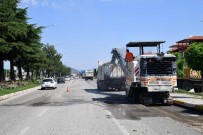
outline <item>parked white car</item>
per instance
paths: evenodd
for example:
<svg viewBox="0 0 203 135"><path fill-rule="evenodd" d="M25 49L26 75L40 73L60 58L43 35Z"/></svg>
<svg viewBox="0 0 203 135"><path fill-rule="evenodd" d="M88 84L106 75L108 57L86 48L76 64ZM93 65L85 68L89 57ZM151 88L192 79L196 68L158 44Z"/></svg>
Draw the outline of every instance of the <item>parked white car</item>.
<svg viewBox="0 0 203 135"><path fill-rule="evenodd" d="M66 78L65 76L65 81L70 81L71 79L71 78L67 76Z"/></svg>
<svg viewBox="0 0 203 135"><path fill-rule="evenodd" d="M78 79L80 77L76 76L75 75L74 79Z"/></svg>
<svg viewBox="0 0 203 135"><path fill-rule="evenodd" d="M57 82L54 82L56 81L52 78L44 78L42 82L41 87L42 90L47 88L51 88L56 89L57 87Z"/></svg>

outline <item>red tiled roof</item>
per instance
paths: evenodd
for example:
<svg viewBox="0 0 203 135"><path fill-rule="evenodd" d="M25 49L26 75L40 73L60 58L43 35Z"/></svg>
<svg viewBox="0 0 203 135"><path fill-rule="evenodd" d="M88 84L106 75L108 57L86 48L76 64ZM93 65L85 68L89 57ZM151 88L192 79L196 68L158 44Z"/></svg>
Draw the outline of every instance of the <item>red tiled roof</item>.
<svg viewBox="0 0 203 135"><path fill-rule="evenodd" d="M189 38L188 39L200 40L203 40L203 36L193 36Z"/></svg>
<svg viewBox="0 0 203 135"><path fill-rule="evenodd" d="M203 42L203 36L192 36L192 37L175 42L178 43L183 43L188 42L186 43L190 42L194 42L196 41L199 42Z"/></svg>
<svg viewBox="0 0 203 135"><path fill-rule="evenodd" d="M189 45L189 43L176 43L176 44L169 47L173 49L169 50L169 52L176 52L185 51Z"/></svg>
<svg viewBox="0 0 203 135"><path fill-rule="evenodd" d="M173 48L168 51L169 52L180 52L185 51L192 41L193 42L203 42L203 36L194 36L187 38L176 42L176 44L169 47L169 48Z"/></svg>
<svg viewBox="0 0 203 135"><path fill-rule="evenodd" d="M177 48L182 47L188 47L189 45L189 43L177 43L174 45L170 46L170 48L177 47Z"/></svg>
<svg viewBox="0 0 203 135"><path fill-rule="evenodd" d="M168 51L169 52L176 52L177 50L177 48L173 48Z"/></svg>

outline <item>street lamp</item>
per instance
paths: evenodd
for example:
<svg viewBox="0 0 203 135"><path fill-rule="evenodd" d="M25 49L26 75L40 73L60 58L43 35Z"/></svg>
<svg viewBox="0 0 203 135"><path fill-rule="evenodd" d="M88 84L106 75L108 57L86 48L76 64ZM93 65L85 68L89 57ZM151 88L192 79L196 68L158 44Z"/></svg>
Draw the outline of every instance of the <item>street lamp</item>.
<svg viewBox="0 0 203 135"><path fill-rule="evenodd" d="M44 28L53 27L51 26L56 26L56 24L50 24L52 25L43 26Z"/></svg>
<svg viewBox="0 0 203 135"><path fill-rule="evenodd" d="M55 46L59 46L64 43L61 42L53 45Z"/></svg>
<svg viewBox="0 0 203 135"><path fill-rule="evenodd" d="M46 28L54 26L56 26L56 24L50 24L52 25L42 26L42 28ZM40 79L42 79L42 70L40 73Z"/></svg>

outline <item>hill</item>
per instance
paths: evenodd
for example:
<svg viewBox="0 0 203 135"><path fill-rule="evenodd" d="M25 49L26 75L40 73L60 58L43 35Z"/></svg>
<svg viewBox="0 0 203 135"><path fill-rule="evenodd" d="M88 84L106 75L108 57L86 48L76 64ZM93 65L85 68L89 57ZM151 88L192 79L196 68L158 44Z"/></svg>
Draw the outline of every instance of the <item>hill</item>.
<svg viewBox="0 0 203 135"><path fill-rule="evenodd" d="M71 74L79 74L81 72L78 70L70 67L71 69Z"/></svg>

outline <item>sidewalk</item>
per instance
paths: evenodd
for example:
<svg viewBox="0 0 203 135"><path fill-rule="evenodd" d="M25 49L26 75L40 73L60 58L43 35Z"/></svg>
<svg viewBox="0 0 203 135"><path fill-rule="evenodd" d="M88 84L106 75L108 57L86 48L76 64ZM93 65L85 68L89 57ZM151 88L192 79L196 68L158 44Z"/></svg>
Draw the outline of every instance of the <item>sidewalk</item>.
<svg viewBox="0 0 203 135"><path fill-rule="evenodd" d="M191 108L198 110L203 111L203 96L199 96L185 93L171 93L171 95L173 98L174 104L175 104Z"/></svg>

